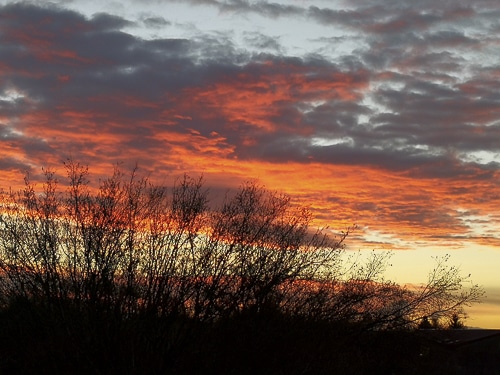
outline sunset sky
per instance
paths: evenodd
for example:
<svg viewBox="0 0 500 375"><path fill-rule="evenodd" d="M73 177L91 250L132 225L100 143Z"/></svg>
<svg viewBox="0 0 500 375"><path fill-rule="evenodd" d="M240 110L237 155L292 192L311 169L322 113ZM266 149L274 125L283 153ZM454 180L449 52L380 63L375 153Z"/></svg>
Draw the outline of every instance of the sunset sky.
<svg viewBox="0 0 500 375"><path fill-rule="evenodd" d="M311 207L317 225L328 225L336 232L356 223L357 229L346 243L351 250L395 251L387 276L402 284L424 282L433 264L432 257L451 253L451 261L487 290L486 302L470 310L468 325L500 329L500 3L496 0L441 1L433 0L286 0L268 1L226 0L67 0L19 2L0 0L0 187L18 187L26 170L36 178L46 166L64 173L61 162L69 157L88 165L94 175L108 175L117 162L130 169L136 164L159 182L169 184L184 173L203 176L213 192L223 192L250 180L293 196L295 202Z"/></svg>

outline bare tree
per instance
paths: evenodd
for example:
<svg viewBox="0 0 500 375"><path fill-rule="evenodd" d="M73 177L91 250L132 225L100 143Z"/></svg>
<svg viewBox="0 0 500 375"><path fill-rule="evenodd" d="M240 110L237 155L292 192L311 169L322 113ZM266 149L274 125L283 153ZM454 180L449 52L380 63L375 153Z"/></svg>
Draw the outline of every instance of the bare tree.
<svg viewBox="0 0 500 375"><path fill-rule="evenodd" d="M383 274L389 258L386 253L374 253L365 263L356 259L345 262L344 243L350 229L334 237L327 235L328 230L311 228L312 215L308 209L293 204L289 196L269 191L255 183L245 183L232 195L228 195L219 207L211 205L202 178L182 177L171 189L153 184L134 169L127 176L116 166L111 176L95 185L91 184L87 167L70 160L65 165L67 176L66 190L61 192L54 172L45 170L45 180L39 193L27 177L24 190L5 195L0 214L0 253L1 291L5 301L18 296L53 306L71 305L87 311L113 313L124 319L139 314L151 314L156 317L183 315L199 321L211 321L247 313L262 313L270 309L286 314L320 320L351 323L366 329L387 329L416 327L423 318L448 319L463 313L463 307L480 300L483 292L478 285L462 288L469 278L461 276L459 268L448 266L448 257L440 259L423 287L413 289L385 280Z"/></svg>
<svg viewBox="0 0 500 375"><path fill-rule="evenodd" d="M435 321L438 326L442 320L447 321L456 316L465 317L464 307L480 302L484 294L482 287L470 281L470 275L462 276L458 268L448 264L450 257L436 258L436 266L429 274L427 282L419 286L411 286L399 285L383 278L383 272L391 253L374 253L364 264L356 263L356 267L343 267L351 270L338 279L313 284L313 286L301 291L299 299L294 301L292 313L310 315L314 312L320 319L344 321L354 323L363 329L386 329L417 328L422 321Z"/></svg>

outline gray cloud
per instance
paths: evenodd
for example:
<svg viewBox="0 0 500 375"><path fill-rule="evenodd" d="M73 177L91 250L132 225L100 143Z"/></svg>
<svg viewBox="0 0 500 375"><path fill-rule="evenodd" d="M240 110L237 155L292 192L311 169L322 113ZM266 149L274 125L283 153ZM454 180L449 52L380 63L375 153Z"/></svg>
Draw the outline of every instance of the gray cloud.
<svg viewBox="0 0 500 375"><path fill-rule="evenodd" d="M155 136L162 128L181 135L194 130L207 139L212 132L219 134L233 147L233 156L245 159L308 162L312 160L327 164L366 165L427 177L480 175L490 179L498 165L475 162L461 156L473 151L499 152L500 146L500 95L495 84L499 66L472 64L461 51L474 48L481 52L486 48L481 25L476 35L456 30L459 26L472 27L488 16L484 9L493 3L479 2L470 7L457 4L440 5L429 1L423 11L408 2L399 2L384 10L382 3L345 10L280 5L276 3L237 1L197 1L192 3L216 6L227 12L252 12L271 17L300 16L323 24L352 29L367 42L351 54L330 59L324 55L293 57L283 56L279 41L258 32L245 34L246 42L262 53L252 53L236 45L228 33L205 34L189 39L162 39L144 40L123 31L132 21L102 13L86 18L76 12L53 7L9 5L0 9L3 19L0 56L5 72L2 78L8 85L3 88L0 111L20 131L43 127L62 136L76 131L67 123L78 117L81 124L123 137L123 147L139 151L168 147L168 140L158 140ZM247 103L240 101L241 112L227 113L232 93L217 99L221 86L237 95L270 98L254 117L243 116ZM58 149L57 140L36 135L43 142L35 146L26 137L24 150ZM160 17L142 19L149 27L163 27L171 22ZM21 94L18 99L7 99L9 89ZM75 146L97 148L97 143L90 141ZM28 115L39 112L51 115L34 119ZM490 16L490 28L497 24ZM332 44L332 39L325 38L322 42ZM487 44L496 38L490 35ZM274 124L266 128L261 123Z"/></svg>
<svg viewBox="0 0 500 375"><path fill-rule="evenodd" d="M163 27L171 25L171 22L168 21L162 17L146 17L142 19L142 21L146 26L154 28L163 28Z"/></svg>
<svg viewBox="0 0 500 375"><path fill-rule="evenodd" d="M279 38L274 37L270 37L257 32L244 32L244 39L250 46L259 50L267 51L269 50L277 52L280 52L282 48L279 42Z"/></svg>

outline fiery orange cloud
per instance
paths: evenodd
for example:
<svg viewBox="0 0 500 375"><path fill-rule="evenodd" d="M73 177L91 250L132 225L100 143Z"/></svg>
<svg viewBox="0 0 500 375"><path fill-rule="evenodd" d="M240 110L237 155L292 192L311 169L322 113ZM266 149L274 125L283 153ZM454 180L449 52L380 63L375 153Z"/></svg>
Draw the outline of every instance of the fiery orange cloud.
<svg viewBox="0 0 500 375"><path fill-rule="evenodd" d="M195 174L204 174L208 185L235 187L246 180L255 178L267 187L292 195L297 203L309 206L315 214L315 225L322 226L328 225L334 230L342 230L356 223L360 227L354 234L360 240L367 228L408 241L431 241L457 245L466 240L467 227L457 216L457 209L476 211L482 207L469 189L457 192L458 188L467 188L462 181L450 181L445 187L433 179L421 179L417 181L401 174L386 172L371 168L353 168L349 166L331 166L317 163L305 164L294 163L278 164L232 159L227 156L232 150L222 151L218 143L225 140L220 137L208 139L198 134L186 135L164 134L172 145L170 151L163 153L158 152L154 161L139 153L134 154L137 159L150 160L153 180L169 184L172 179L186 171ZM97 160L97 164L91 166L91 172L98 174L110 174L110 165ZM493 194L497 191L497 185L484 183L481 187L484 195ZM382 244L374 242L370 245L388 248L404 248L404 245L388 241ZM480 237L469 240L478 243L488 243L496 240ZM109 137L100 149L105 152L109 141L111 149L113 138ZM480 211L495 214L493 208ZM195 147L185 147L191 142ZM10 181L16 180L10 175ZM371 243L367 239L365 246ZM455 204L460 201L460 208Z"/></svg>
<svg viewBox="0 0 500 375"><path fill-rule="evenodd" d="M107 175L113 162L138 163L153 172L153 177L165 181L186 171L193 174L205 174L210 183L222 186L234 186L247 179L256 179L270 188L280 190L293 196L301 203L309 205L315 214L317 225L328 225L337 230L353 224L359 224L359 231L374 230L387 235L394 234L409 241L434 241L455 245L467 240L469 229L457 210L478 212L482 215L492 215L491 219L498 224L495 207L498 207L498 178L482 178L481 174L490 173L481 169L471 170L468 178L448 178L444 184L442 178L414 177L419 174L419 168L398 172L367 166L336 165L316 162L302 163L274 163L256 160L242 160L235 151L236 145L216 131L204 134L189 124L196 118L204 120L217 113L227 120L225 127L243 120L247 121L264 131L271 132L286 124L275 123L270 120L281 102L293 102L294 88L299 84L310 100L320 100L333 95L350 101L365 85L364 81L356 83L348 76L337 76L333 82L317 82L298 74L289 78L278 74L278 88L273 91L269 77L252 82L241 77L234 83L226 82L205 88L185 90L177 99L179 106L163 110L160 103L149 101L131 96L120 97L118 101L128 107L151 108L160 110L161 118L130 121L131 125L146 130L140 142L151 142L150 146L141 148L126 146L138 136L136 131L127 130L121 122L106 111L80 111L63 106L53 111L35 111L21 117L23 136L39 142L39 164L35 168L43 166L60 167L62 155L80 157L84 163L89 163L92 171L101 176ZM19 141L13 140L4 151L11 158L30 159ZM22 176L15 177L10 173L2 177L5 186L15 186L22 182ZM471 236L470 241L480 243L496 243L494 238ZM89 100L105 105L114 101L101 97ZM400 245L389 240L382 245L396 248ZM297 134L308 134L306 129L299 129ZM106 119L105 125L100 125L100 119ZM65 126L50 126L58 122ZM182 122L185 131L178 129ZM252 142L251 137L242 142ZM367 239L367 243L377 244ZM43 145L51 149L44 150Z"/></svg>
<svg viewBox="0 0 500 375"><path fill-rule="evenodd" d="M212 110L222 114L230 123L246 123L268 132L276 131L280 127L286 129L287 124L276 122L283 103L302 102L306 103L333 100L350 101L359 100L361 96L360 91L367 88L368 80L356 78L366 76L366 72L336 73L317 71L312 76L307 69L294 66L284 66L272 62L268 62L262 65L271 70L273 74L265 73L252 75L248 73L241 73L232 78L230 82L223 81L207 87L185 89L182 96L177 99L177 107L187 112L201 108L206 109L202 113L205 118L213 115ZM313 130L305 126L295 130L299 134L309 135Z"/></svg>

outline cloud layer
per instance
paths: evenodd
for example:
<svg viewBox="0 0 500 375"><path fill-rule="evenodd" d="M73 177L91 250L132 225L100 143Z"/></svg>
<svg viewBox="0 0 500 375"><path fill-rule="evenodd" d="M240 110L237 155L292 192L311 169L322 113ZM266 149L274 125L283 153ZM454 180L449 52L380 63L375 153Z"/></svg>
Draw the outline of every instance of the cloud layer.
<svg viewBox="0 0 500 375"><path fill-rule="evenodd" d="M500 8L495 1L415 2L351 1L349 8L327 6L333 2L290 2L191 0L183 4L195 13L209 11L233 20L267 22L290 22L325 31L310 39L302 54L292 53L285 30L282 36L268 35L258 28L249 28L236 35L234 30L216 29L206 32L166 14L138 13L137 18L102 12L86 15L67 6L6 3L0 9L0 165L3 186L15 185L24 170L39 171L40 166L58 166L67 156L85 162L99 174L115 162L139 165L157 175L168 177L184 173L204 173L212 184L224 187L255 177L268 186L298 196L316 212L318 223L342 226L355 222L361 226L358 239L370 245L402 248L425 244L500 246L500 102L498 50L500 39ZM183 37L164 36L173 27L191 31ZM145 37L131 31L138 29L159 33L157 37ZM166 7L177 2L159 2Z"/></svg>

